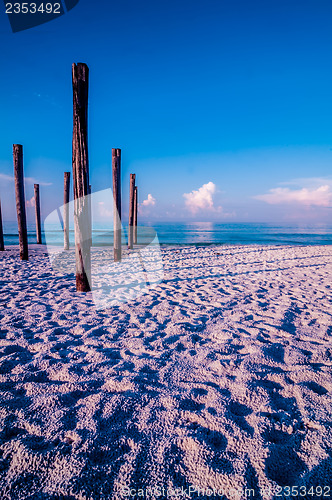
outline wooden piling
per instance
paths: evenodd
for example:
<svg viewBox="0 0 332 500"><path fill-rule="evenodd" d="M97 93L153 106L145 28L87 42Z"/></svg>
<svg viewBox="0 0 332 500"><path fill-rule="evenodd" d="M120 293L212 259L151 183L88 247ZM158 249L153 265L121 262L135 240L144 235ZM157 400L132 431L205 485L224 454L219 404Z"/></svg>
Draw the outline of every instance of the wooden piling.
<svg viewBox="0 0 332 500"><path fill-rule="evenodd" d="M80 292L87 292L91 290L91 237L89 207L89 168L88 155L87 132L88 92L88 84L89 70L86 64L82 63L72 64L73 104L73 131L72 154L73 179L74 195L74 217L75 239L76 269L76 289Z"/></svg>
<svg viewBox="0 0 332 500"><path fill-rule="evenodd" d="M92 207L91 190L91 185L89 185L89 194L88 198L89 202L88 206L89 214L89 220L90 228L89 226L90 243L90 247L92 247Z"/></svg>
<svg viewBox="0 0 332 500"><path fill-rule="evenodd" d="M112 163L113 185L113 231L114 235L113 239L114 253L114 261L116 262L121 261L121 249L122 251L121 242L121 177L121 149L113 148L112 151Z"/></svg>
<svg viewBox="0 0 332 500"><path fill-rule="evenodd" d="M20 255L20 260L28 260L28 242L27 233L26 214L25 203L24 184L23 161L23 149L22 145L14 144L13 148L14 175L15 183L16 206L18 225Z"/></svg>
<svg viewBox="0 0 332 500"><path fill-rule="evenodd" d="M35 209L36 229L36 234L37 244L42 244L41 227L40 205L40 203L39 184L34 184L34 193Z"/></svg>
<svg viewBox="0 0 332 500"><path fill-rule="evenodd" d="M136 244L137 244L137 219L138 201L138 197L137 186L135 186L134 193L134 222L133 243Z"/></svg>
<svg viewBox="0 0 332 500"><path fill-rule="evenodd" d="M64 242L64 250L69 250L70 245L69 240L69 211L70 189L70 172L64 172L64 201L63 220Z"/></svg>
<svg viewBox="0 0 332 500"><path fill-rule="evenodd" d="M135 180L135 174L130 174L130 190L129 211L129 218L128 239L128 248L131 249L133 248L133 235L134 213L134 202Z"/></svg>
<svg viewBox="0 0 332 500"><path fill-rule="evenodd" d="M3 228L2 219L1 202L1 198L0 200L0 251L4 251L4 245Z"/></svg>

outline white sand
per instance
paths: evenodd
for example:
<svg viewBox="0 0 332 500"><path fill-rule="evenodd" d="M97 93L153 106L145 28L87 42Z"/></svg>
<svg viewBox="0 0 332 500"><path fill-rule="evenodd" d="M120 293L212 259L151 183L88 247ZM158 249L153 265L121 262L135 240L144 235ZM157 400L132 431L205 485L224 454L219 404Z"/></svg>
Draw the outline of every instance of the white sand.
<svg viewBox="0 0 332 500"><path fill-rule="evenodd" d="M74 275L54 274L44 249L32 248L29 262L19 262L17 249L8 250L0 256L1 310L0 319L0 499L124 499L125 488L153 488L168 489L183 487L178 493L180 498L218 498L218 490L223 490L225 498L245 498L245 494L236 497L230 488L255 490L255 498L276 498L277 486L332 486L331 366L332 362L331 280L332 274L332 246L300 247L215 246L211 247L183 247L162 249L165 277L164 282L136 300L100 311L96 310L90 294L76 294ZM212 497L209 491L189 492L189 486L202 489L216 488ZM162 498L152 490L149 498ZM319 498L306 493L301 498Z"/></svg>

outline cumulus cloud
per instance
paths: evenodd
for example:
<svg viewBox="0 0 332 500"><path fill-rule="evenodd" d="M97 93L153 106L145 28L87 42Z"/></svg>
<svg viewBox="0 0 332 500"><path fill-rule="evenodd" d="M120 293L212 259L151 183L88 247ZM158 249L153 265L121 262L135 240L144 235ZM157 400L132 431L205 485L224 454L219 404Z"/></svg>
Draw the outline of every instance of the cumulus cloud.
<svg viewBox="0 0 332 500"><path fill-rule="evenodd" d="M325 184L315 188L303 188L299 189L279 188L270 189L268 193L260 195L254 196L254 198L265 202L269 204L277 205L278 204L298 204L310 206L330 206L332 203L332 192L329 185Z"/></svg>
<svg viewBox="0 0 332 500"><path fill-rule="evenodd" d="M35 200L33 196L31 199L26 201L27 208L28 207L34 207L35 205Z"/></svg>
<svg viewBox="0 0 332 500"><path fill-rule="evenodd" d="M194 190L189 193L184 193L183 196L185 199L185 203L188 209L194 214L201 210L212 211L221 211L223 207L215 207L214 204L213 196L216 192L217 188L215 184L211 181L202 185L198 190Z"/></svg>
<svg viewBox="0 0 332 500"><path fill-rule="evenodd" d="M144 206L154 206L156 202L156 199L150 194L149 193L147 199L142 202L141 205Z"/></svg>

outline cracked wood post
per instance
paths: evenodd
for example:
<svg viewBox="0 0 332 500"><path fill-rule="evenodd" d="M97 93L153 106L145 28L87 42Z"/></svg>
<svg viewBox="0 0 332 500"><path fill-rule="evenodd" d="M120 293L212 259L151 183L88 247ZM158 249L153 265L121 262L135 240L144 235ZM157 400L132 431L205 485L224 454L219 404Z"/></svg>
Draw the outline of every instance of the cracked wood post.
<svg viewBox="0 0 332 500"><path fill-rule="evenodd" d="M64 250L69 250L69 211L70 189L70 172L64 172L64 202L63 219L64 241Z"/></svg>
<svg viewBox="0 0 332 500"><path fill-rule="evenodd" d="M34 193L35 209L36 229L36 234L37 244L42 244L41 227L40 205L40 203L39 184L34 184Z"/></svg>
<svg viewBox="0 0 332 500"><path fill-rule="evenodd" d="M138 199L137 186L135 186L134 193L134 226L133 243L136 244L137 244L137 217L138 203Z"/></svg>
<svg viewBox="0 0 332 500"><path fill-rule="evenodd" d="M121 261L121 250L122 252L121 243L121 149L112 148L112 165L113 187L113 229L114 235L113 239L114 251L114 262Z"/></svg>
<svg viewBox="0 0 332 500"><path fill-rule="evenodd" d="M4 251L4 243L3 230L2 219L1 202L1 198L0 200L0 251Z"/></svg>
<svg viewBox="0 0 332 500"><path fill-rule="evenodd" d="M76 275L76 289L80 292L87 292L91 290L91 230L90 226L89 193L89 169L88 156L87 133L88 91L88 84L89 70L86 64L82 63L72 64L73 102L73 130L72 153L73 182L74 194L74 217L75 239Z"/></svg>
<svg viewBox="0 0 332 500"><path fill-rule="evenodd" d="M27 233L26 214L25 203L24 184L23 161L23 149L22 145L14 144L13 147L14 176L15 182L16 209L17 213L18 229L19 236L20 258L22 260L28 260L28 242Z"/></svg>
<svg viewBox="0 0 332 500"><path fill-rule="evenodd" d="M134 212L134 201L135 179L135 174L130 174L130 190L129 211L129 218L128 239L128 247L129 249L133 249L133 234Z"/></svg>

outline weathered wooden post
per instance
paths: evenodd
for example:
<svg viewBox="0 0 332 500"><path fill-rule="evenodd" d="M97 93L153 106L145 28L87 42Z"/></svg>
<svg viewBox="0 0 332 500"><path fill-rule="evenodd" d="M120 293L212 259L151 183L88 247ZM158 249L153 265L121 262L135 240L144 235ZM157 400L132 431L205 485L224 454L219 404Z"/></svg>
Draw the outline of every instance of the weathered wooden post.
<svg viewBox="0 0 332 500"><path fill-rule="evenodd" d="M64 250L69 250L69 211L70 189L70 172L64 172L64 201L63 220L64 242Z"/></svg>
<svg viewBox="0 0 332 500"><path fill-rule="evenodd" d="M133 243L136 244L137 244L137 219L138 201L138 197L137 186L135 186L134 195L134 228Z"/></svg>
<svg viewBox="0 0 332 500"><path fill-rule="evenodd" d="M134 213L134 201L135 179L135 174L130 174L130 190L129 211L129 218L128 239L128 248L131 249L133 248L133 235Z"/></svg>
<svg viewBox="0 0 332 500"><path fill-rule="evenodd" d="M73 180L74 194L74 217L75 239L76 269L76 290L82 292L87 292L91 290L90 284L91 280L91 237L89 207L89 168L88 155L87 132L88 92L88 84L89 70L86 64L82 63L72 64L73 104L73 130L72 153Z"/></svg>
<svg viewBox="0 0 332 500"><path fill-rule="evenodd" d="M88 206L89 214L89 222L90 226L89 230L90 236L90 246L92 246L92 207L91 190L91 185L89 185L89 194L88 198L89 202Z"/></svg>
<svg viewBox="0 0 332 500"><path fill-rule="evenodd" d="M42 244L41 229L40 205L40 203L39 184L34 184L34 193L35 209L36 229L36 234L37 244Z"/></svg>
<svg viewBox="0 0 332 500"><path fill-rule="evenodd" d="M4 251L4 245L3 228L2 219L1 202L1 198L0 200L0 251Z"/></svg>
<svg viewBox="0 0 332 500"><path fill-rule="evenodd" d="M19 240L20 252L20 260L28 260L28 242L27 233L26 214L25 203L24 184L23 161L23 149L22 145L14 144L13 148L14 175L15 183L16 206L18 225Z"/></svg>
<svg viewBox="0 0 332 500"><path fill-rule="evenodd" d="M113 185L113 229L114 237L113 235L114 257L115 262L121 261L121 236L122 238L121 231L121 149L113 148L112 151L112 163Z"/></svg>

